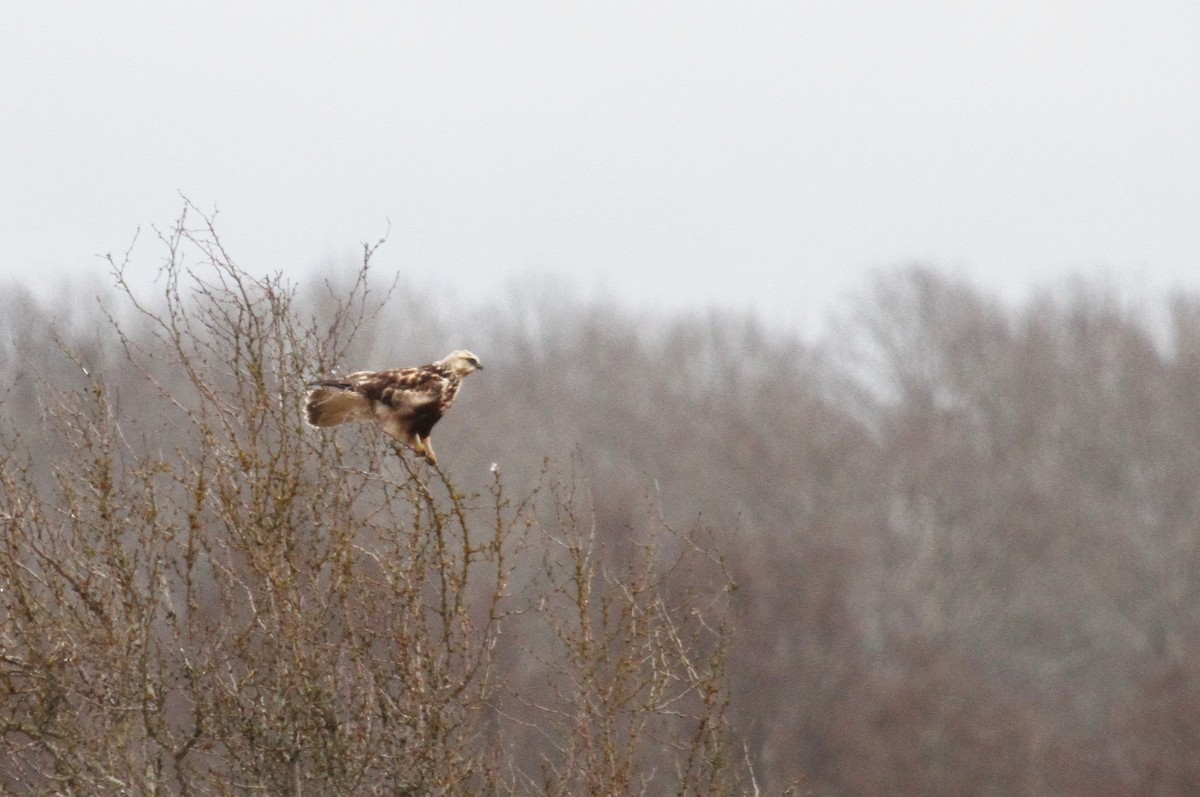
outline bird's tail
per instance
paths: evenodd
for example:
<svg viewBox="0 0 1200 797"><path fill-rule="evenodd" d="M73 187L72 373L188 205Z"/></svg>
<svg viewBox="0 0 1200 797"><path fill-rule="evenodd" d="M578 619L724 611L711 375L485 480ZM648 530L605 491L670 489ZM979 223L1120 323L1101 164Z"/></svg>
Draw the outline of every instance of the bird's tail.
<svg viewBox="0 0 1200 797"><path fill-rule="evenodd" d="M342 389L337 386L318 386L308 392L305 404L307 420L310 425L317 427L335 426L350 421L362 420L370 417L370 407L366 398L357 393Z"/></svg>

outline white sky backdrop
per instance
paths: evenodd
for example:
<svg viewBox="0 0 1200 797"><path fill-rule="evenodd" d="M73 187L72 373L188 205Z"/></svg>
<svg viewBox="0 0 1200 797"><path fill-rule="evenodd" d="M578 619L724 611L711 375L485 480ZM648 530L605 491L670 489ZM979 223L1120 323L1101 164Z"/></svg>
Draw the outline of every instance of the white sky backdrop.
<svg viewBox="0 0 1200 797"><path fill-rule="evenodd" d="M105 273L96 253L123 251L139 226L145 230L135 256L150 281L157 256L148 227L170 225L185 195L202 207L219 209L218 228L241 266L302 276L322 264L354 262L361 242L392 232L376 263L457 295L486 295L530 274L553 274L587 292L598 288L637 307L755 309L770 321L804 331L873 269L922 260L1011 297L1082 271L1135 291L1200 285L1200 3L1190 2L555 2L460 3L214 1L8 3L0 23L0 276L41 281L48 274Z"/></svg>

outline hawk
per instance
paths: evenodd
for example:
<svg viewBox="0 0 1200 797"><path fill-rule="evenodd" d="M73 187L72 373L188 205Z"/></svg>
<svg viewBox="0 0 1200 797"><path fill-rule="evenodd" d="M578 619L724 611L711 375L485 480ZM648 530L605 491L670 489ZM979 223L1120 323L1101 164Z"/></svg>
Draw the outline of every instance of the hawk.
<svg viewBox="0 0 1200 797"><path fill-rule="evenodd" d="M466 350L458 350L439 361L418 367L356 372L343 377L324 379L309 384L305 407L308 424L317 427L329 427L352 421L374 421L393 439L408 446L433 464L437 461L429 439L432 428L454 402L465 376L483 368L478 357Z"/></svg>

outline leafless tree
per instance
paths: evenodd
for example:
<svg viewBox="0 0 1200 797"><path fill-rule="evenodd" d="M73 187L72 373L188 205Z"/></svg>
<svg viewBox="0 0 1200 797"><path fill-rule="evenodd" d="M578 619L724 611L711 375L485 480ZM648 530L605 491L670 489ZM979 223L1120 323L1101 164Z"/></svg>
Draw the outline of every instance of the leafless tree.
<svg viewBox="0 0 1200 797"><path fill-rule="evenodd" d="M0 578L0 784L14 794L307 794L650 793L737 793L746 773L726 722L729 579L711 550L659 520L646 527L635 553L612 567L595 532L594 504L573 493L570 478L546 469L547 490L511 496L497 467L479 491L461 490L449 474L395 452L367 430L322 434L305 427L300 408L306 380L344 361L389 297L372 293L369 246L355 278L302 307L296 288L279 276L254 277L233 263L209 218L191 205L159 241L164 253L157 300L147 300L130 284L125 261L112 262L123 308L109 311L106 337L59 341L55 353L14 351L4 364L33 363L41 417L33 429L10 424L3 437Z"/></svg>

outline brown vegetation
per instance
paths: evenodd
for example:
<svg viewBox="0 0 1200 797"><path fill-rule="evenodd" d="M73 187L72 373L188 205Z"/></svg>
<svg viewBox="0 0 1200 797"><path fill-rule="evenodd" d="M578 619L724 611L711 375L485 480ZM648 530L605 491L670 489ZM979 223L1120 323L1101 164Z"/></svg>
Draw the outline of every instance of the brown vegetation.
<svg viewBox="0 0 1200 797"><path fill-rule="evenodd" d="M700 539L651 517L619 543L600 538L583 479L547 474L515 498L496 469L474 463L489 478L469 493L442 471L395 452L368 430L331 436L306 427L300 414L305 381L349 356L348 348L382 306L369 292L366 263L348 288L302 310L296 291L279 278L256 279L231 264L209 225L192 232L184 219L167 237L162 303L143 303L114 268L126 303L103 323L104 333L12 354L13 385L35 381L39 401L12 407L2 463L4 536L0 542L0 782L7 793L116 794L223 794L736 793L744 771L742 749L730 745L724 672L730 579ZM202 273L184 271L183 260L200 252Z"/></svg>
<svg viewBox="0 0 1200 797"><path fill-rule="evenodd" d="M1085 284L1010 309L966 285L917 269L886 276L864 297L833 347L805 346L737 316L651 320L558 294L553 287L449 316L401 289L381 292L365 261L348 279L300 284L252 276L232 263L207 220L186 217L160 238L165 263L150 299L113 264L119 287L95 305L69 295L64 313L14 290L5 297L0 346L0 525L0 790L17 794L723 794L796 792L817 795L1188 794L1197 791L1200 553L1200 299L1178 295L1152 318ZM373 429L310 430L300 417L304 381L331 369L383 367L467 345L489 363L438 429L442 470L397 455Z"/></svg>

